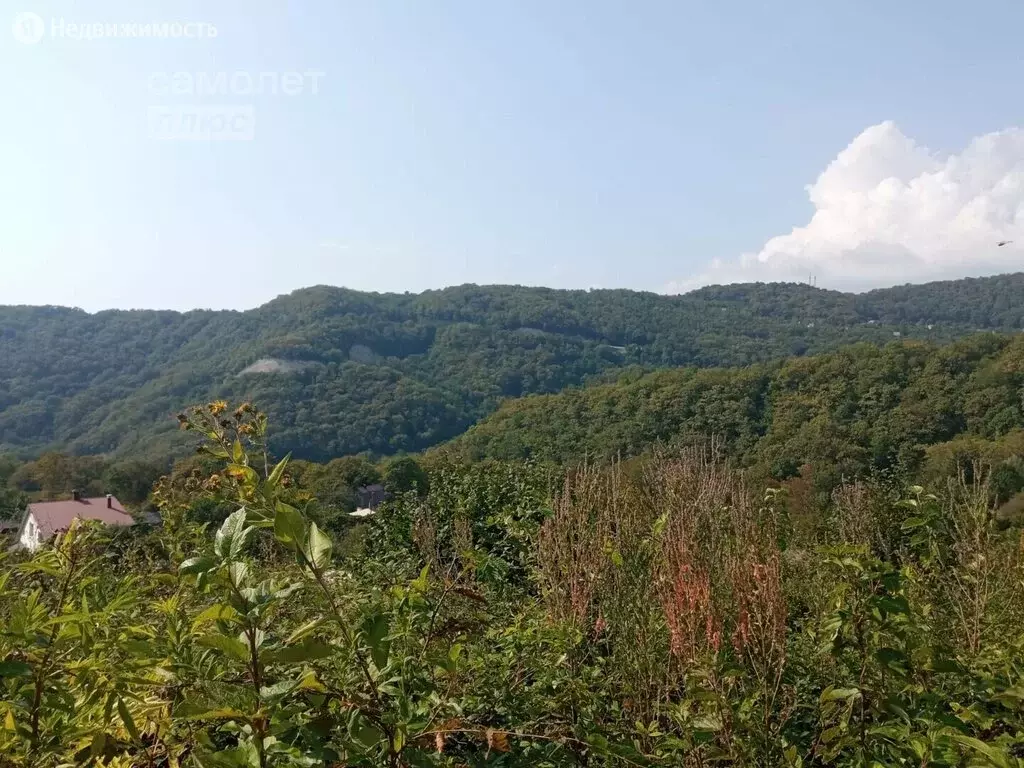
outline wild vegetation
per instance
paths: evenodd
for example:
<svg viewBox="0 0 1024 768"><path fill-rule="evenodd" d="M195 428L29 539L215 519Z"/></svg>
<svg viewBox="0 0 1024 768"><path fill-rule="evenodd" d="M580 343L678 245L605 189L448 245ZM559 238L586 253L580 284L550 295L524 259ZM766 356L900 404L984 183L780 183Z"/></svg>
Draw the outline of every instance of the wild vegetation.
<svg viewBox="0 0 1024 768"><path fill-rule="evenodd" d="M554 392L630 368L739 366L832 350L861 340L877 344L901 337L944 342L980 329L1019 332L1024 326L1024 274L896 288L854 295L789 284L712 287L679 297L616 290L570 291L504 286L464 286L414 295L370 294L328 287L307 288L247 312L82 311L55 307L0 307L0 449L28 458L53 450L76 454L107 454L160 461L184 447L167 419L187 404L217 398L260 401L275 421L274 450L317 462L366 451L379 455L418 451L455 437L509 397Z"/></svg>
<svg viewBox="0 0 1024 768"><path fill-rule="evenodd" d="M205 455L194 455L172 462L158 463L134 460L112 460L96 456L79 456L50 452L34 460L20 461L9 455L0 455L0 522L19 524L28 503L70 498L74 490L89 498L111 493L132 513L142 517L158 509L150 493L157 480L181 488L196 488L216 470L216 461ZM347 456L322 464L298 460L289 461L289 477L310 496L313 513L321 523L330 527L359 507L363 487L379 485L386 494L399 494L427 486L426 474L416 459L407 455L374 462L364 456ZM192 522L220 522L227 513L227 505L207 497L190 508Z"/></svg>
<svg viewBox="0 0 1024 768"><path fill-rule="evenodd" d="M215 402L182 415L185 433L201 438L203 465L158 483L152 497L162 512L163 527L146 532L75 527L33 557L7 552L0 581L0 766L251 766L897 766L1018 766L1024 764L1022 540L1014 523L995 519L997 468L986 459L964 466L955 451L934 459L956 465L922 489L891 473L839 485L823 500L803 478L768 486L730 462L716 442L652 451L635 461L553 467L526 462L439 463L370 519L324 531L314 499L287 458L274 463L267 451L268 418L254 408ZM213 505L227 514L214 524L197 522L196 509ZM978 444L975 452L1002 461L999 447Z"/></svg>

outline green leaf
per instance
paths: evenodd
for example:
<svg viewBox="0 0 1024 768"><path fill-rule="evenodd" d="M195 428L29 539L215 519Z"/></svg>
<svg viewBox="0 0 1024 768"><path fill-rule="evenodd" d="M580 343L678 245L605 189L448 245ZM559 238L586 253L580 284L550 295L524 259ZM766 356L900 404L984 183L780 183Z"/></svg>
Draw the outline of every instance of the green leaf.
<svg viewBox="0 0 1024 768"><path fill-rule="evenodd" d="M216 553L223 558L229 558L235 549L235 541L240 538L245 526L246 511L244 507L232 513L222 524L215 537L214 548Z"/></svg>
<svg viewBox="0 0 1024 768"><path fill-rule="evenodd" d="M384 734L375 726L369 723L364 722L356 731L354 735L359 742L365 747L369 749L378 746L384 739Z"/></svg>
<svg viewBox="0 0 1024 768"><path fill-rule="evenodd" d="M884 596L877 599L876 605L888 614L910 615L910 610L909 603L905 597L901 596L889 597Z"/></svg>
<svg viewBox="0 0 1024 768"><path fill-rule="evenodd" d="M294 550L304 549L305 539L305 526L303 518L298 509L282 502L277 502L275 508L274 531L276 539Z"/></svg>
<svg viewBox="0 0 1024 768"><path fill-rule="evenodd" d="M154 655L155 651L152 642L144 640L127 640L122 643L121 647L128 652L136 655L148 657Z"/></svg>
<svg viewBox="0 0 1024 768"><path fill-rule="evenodd" d="M124 700L119 697L117 700L117 709L123 723L134 741L139 741L140 735L134 720Z"/></svg>
<svg viewBox="0 0 1024 768"><path fill-rule="evenodd" d="M290 452L276 465L268 477L267 484L272 487L276 486L280 480L286 467L290 460L291 454Z"/></svg>
<svg viewBox="0 0 1024 768"><path fill-rule="evenodd" d="M293 631L285 641L285 645L291 645L306 637L324 623L323 617L318 618L310 621Z"/></svg>
<svg viewBox="0 0 1024 768"><path fill-rule="evenodd" d="M245 457L244 449L239 439L235 439L232 449L232 460L237 464L242 464Z"/></svg>
<svg viewBox="0 0 1024 768"><path fill-rule="evenodd" d="M32 672L32 667L27 663L22 661L13 660L0 662L0 678L21 677L30 676Z"/></svg>
<svg viewBox="0 0 1024 768"><path fill-rule="evenodd" d="M878 649L875 653L876 659L882 664L890 668L897 664L900 667L909 665L909 661L905 654L900 650L888 647L884 647Z"/></svg>
<svg viewBox="0 0 1024 768"><path fill-rule="evenodd" d="M189 575L210 570L216 566L216 561L212 558L204 556L202 557L195 557L187 559L179 565L179 573L182 575Z"/></svg>
<svg viewBox="0 0 1024 768"><path fill-rule="evenodd" d="M249 572L249 568L247 564L241 561L231 562L228 570L228 574L231 582L236 588L241 589L245 584Z"/></svg>
<svg viewBox="0 0 1024 768"><path fill-rule="evenodd" d="M954 741L973 750L987 758L992 764L1004 768L1010 768L1010 763L1005 754L996 748L983 742L978 739L954 732L948 735Z"/></svg>
<svg viewBox="0 0 1024 768"><path fill-rule="evenodd" d="M174 708L174 715L176 719L193 719L197 720L206 719L223 719L246 720L247 716L242 711L228 707L214 707L205 703L184 701Z"/></svg>
<svg viewBox="0 0 1024 768"><path fill-rule="evenodd" d="M389 620L385 614L377 614L366 619L363 623L362 628L374 662L378 669L383 669L387 663L390 649L390 645L386 640L389 630Z"/></svg>
<svg viewBox="0 0 1024 768"><path fill-rule="evenodd" d="M90 756L95 759L101 755L106 745L106 733L101 730L94 732L90 747Z"/></svg>
<svg viewBox="0 0 1024 768"><path fill-rule="evenodd" d="M218 650L235 659L244 662L249 661L249 651L245 644L236 638L218 634L200 636L197 640L198 644Z"/></svg>
<svg viewBox="0 0 1024 768"><path fill-rule="evenodd" d="M230 552L230 557L234 559L238 558L242 553L256 531L255 527L245 526L239 532L231 541Z"/></svg>
<svg viewBox="0 0 1024 768"><path fill-rule="evenodd" d="M273 685L261 687L260 696L265 699L269 699L283 696L287 694L297 687L298 681L285 679Z"/></svg>
<svg viewBox="0 0 1024 768"><path fill-rule="evenodd" d="M820 699L821 702L840 700L850 700L858 697L862 694L858 688L837 688L829 687L821 694Z"/></svg>
<svg viewBox="0 0 1024 768"><path fill-rule="evenodd" d="M332 542L329 536L320 530L315 522L311 522L309 527L308 548L307 556L317 569L322 569L328 565L330 561L332 552Z"/></svg>
<svg viewBox="0 0 1024 768"><path fill-rule="evenodd" d="M308 672L300 681L298 685L298 690L304 690L320 692L326 692L326 688L317 678L315 672Z"/></svg>
<svg viewBox="0 0 1024 768"><path fill-rule="evenodd" d="M301 643L274 649L267 649L260 654L260 660L268 664L277 663L284 664L299 663L327 657L334 654L336 649L330 646L315 640L309 639Z"/></svg>
<svg viewBox="0 0 1024 768"><path fill-rule="evenodd" d="M421 594L426 592L429 586L429 576L430 566L428 562L421 571L419 577L410 583L410 587Z"/></svg>

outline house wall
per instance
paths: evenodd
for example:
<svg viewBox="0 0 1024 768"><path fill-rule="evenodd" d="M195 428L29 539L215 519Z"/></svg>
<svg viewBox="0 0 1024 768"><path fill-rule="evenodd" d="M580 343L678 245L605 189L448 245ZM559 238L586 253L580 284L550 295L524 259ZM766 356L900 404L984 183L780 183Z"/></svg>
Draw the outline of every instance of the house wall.
<svg viewBox="0 0 1024 768"><path fill-rule="evenodd" d="M37 522L32 514L28 513L22 528L19 541L22 546L30 550L37 550L41 544L39 528Z"/></svg>

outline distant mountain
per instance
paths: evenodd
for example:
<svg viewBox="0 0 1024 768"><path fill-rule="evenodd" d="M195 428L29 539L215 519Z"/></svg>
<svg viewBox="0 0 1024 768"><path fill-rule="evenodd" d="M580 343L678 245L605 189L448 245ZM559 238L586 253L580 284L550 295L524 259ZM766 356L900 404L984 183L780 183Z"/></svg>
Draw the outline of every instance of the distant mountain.
<svg viewBox="0 0 1024 768"><path fill-rule="evenodd" d="M255 400L271 414L276 450L315 460L367 450L383 454L424 449L453 437L496 408L503 399L537 393L553 393L630 368L738 366L830 350L859 340L879 344L897 337L945 342L980 329L1018 332L1024 325L1024 274L899 287L854 296L795 284L718 285L678 297L622 290L571 291L507 286L462 286L416 294L375 294L323 286L296 291L251 311L107 311L94 314L58 307L0 307L0 450L29 454L53 447L78 452L161 456L180 445L171 416L189 403L217 398Z"/></svg>

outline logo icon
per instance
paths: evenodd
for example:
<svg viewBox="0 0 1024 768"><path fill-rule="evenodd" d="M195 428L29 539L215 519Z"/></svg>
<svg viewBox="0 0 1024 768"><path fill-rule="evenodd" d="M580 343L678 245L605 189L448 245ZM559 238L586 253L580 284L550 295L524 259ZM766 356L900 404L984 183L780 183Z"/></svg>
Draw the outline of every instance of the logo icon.
<svg viewBox="0 0 1024 768"><path fill-rule="evenodd" d="M24 44L34 44L39 42L43 37L45 33L45 22L41 16L32 12L22 12L15 15L12 27L12 31L16 40Z"/></svg>

